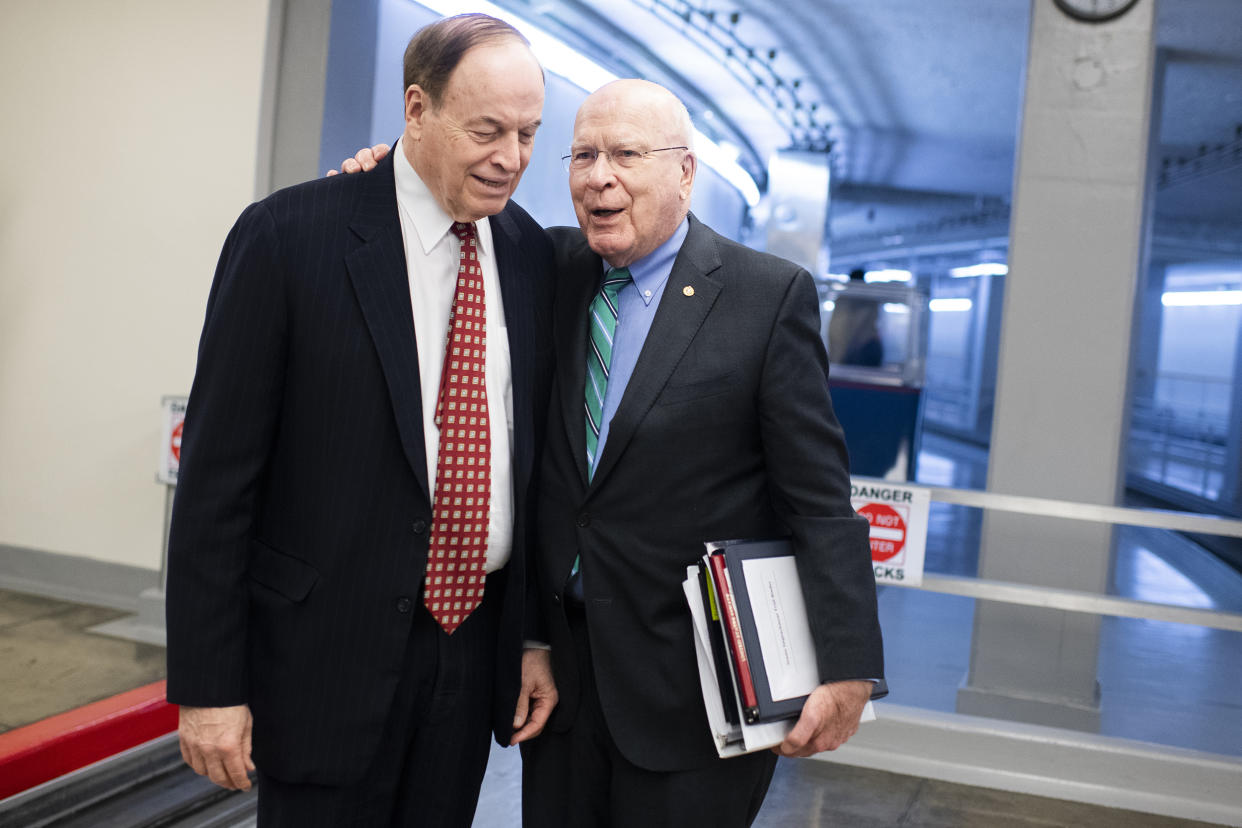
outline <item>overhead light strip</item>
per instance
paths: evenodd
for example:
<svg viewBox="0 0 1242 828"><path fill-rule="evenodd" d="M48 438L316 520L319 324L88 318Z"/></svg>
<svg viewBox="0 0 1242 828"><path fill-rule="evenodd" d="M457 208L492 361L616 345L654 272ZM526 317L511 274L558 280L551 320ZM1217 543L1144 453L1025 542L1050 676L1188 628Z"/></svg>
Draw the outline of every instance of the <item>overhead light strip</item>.
<svg viewBox="0 0 1242 828"><path fill-rule="evenodd" d="M998 275L1002 276L1008 274L1008 267L1003 263L986 262L973 265L953 268L948 272L952 278L960 278L977 277Z"/></svg>
<svg viewBox="0 0 1242 828"><path fill-rule="evenodd" d="M888 268L872 270L865 271L865 282L870 283L893 282L908 282L912 280L913 276L909 270Z"/></svg>
<svg viewBox="0 0 1242 828"><path fill-rule="evenodd" d="M929 300L929 309L933 312L960 312L969 311L973 306L972 300L968 298L938 298Z"/></svg>
<svg viewBox="0 0 1242 828"><path fill-rule="evenodd" d="M1214 291L1196 291L1166 292L1162 294L1161 300L1163 306L1225 306L1242 305L1242 290L1216 290Z"/></svg>

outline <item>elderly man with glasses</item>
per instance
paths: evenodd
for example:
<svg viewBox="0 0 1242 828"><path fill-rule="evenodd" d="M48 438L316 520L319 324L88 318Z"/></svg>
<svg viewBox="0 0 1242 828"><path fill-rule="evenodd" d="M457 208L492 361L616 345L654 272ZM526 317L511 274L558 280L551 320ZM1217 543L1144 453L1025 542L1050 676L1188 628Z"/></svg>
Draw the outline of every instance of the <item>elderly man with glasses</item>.
<svg viewBox="0 0 1242 828"><path fill-rule="evenodd" d="M674 95L652 82L628 80L611 83L588 97L578 113L566 168L580 230L554 229L559 284L553 334L558 358L540 486L537 554L560 702L545 733L524 745L527 826L745 826L755 819L778 758L835 749L855 732L862 709L884 671L866 523L851 509L847 455L830 402L815 287L805 269L724 239L688 213L697 164L689 115ZM709 735L682 580L709 540L790 536L804 586L822 684L809 698L794 729L778 750L721 760Z"/></svg>

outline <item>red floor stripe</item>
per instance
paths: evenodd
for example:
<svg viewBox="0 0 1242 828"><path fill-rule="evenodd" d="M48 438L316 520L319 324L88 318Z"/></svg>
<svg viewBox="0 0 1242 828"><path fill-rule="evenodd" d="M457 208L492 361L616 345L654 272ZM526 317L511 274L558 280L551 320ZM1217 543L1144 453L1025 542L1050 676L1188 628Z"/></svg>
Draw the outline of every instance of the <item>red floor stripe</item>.
<svg viewBox="0 0 1242 828"><path fill-rule="evenodd" d="M0 800L175 730L177 726L178 708L165 701L165 681L160 681L0 734Z"/></svg>

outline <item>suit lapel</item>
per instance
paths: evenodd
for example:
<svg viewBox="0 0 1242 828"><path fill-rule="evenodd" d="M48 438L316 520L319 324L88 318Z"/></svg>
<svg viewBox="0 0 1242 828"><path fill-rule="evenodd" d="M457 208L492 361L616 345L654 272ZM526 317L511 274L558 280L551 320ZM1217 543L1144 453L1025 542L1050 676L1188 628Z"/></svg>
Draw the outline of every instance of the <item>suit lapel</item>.
<svg viewBox="0 0 1242 828"><path fill-rule="evenodd" d="M491 218L490 223L497 264L510 355L514 427L514 492L522 492L526 490L533 464L533 445L528 438L534 433L534 412L532 396L534 389L535 351L534 315L531 311L532 291L528 281L531 277L521 269L520 248L520 231L508 212L508 206L505 211Z"/></svg>
<svg viewBox="0 0 1242 828"><path fill-rule="evenodd" d="M710 231L691 215L689 232L675 261L654 319L634 370L616 413L609 426L609 433L591 485L599 485L614 466L696 335L721 291L721 284L710 277L722 265ZM582 365L581 374L585 375L585 340L582 341ZM582 453L585 454L585 437L581 437ZM585 320L585 306L581 316Z"/></svg>
<svg viewBox="0 0 1242 828"><path fill-rule="evenodd" d="M591 251L584 240L575 240L562 260L558 258L559 282L554 334L554 341L557 345L557 384L561 414L574 464L584 489L587 483L584 395L586 367L588 309L603 275L603 267L601 258Z"/></svg>
<svg viewBox="0 0 1242 828"><path fill-rule="evenodd" d="M365 320L379 357L388 388L404 453L424 494L430 501L421 405L420 380L408 275L396 198L391 154L374 172L361 178L362 193L350 226L362 243L346 256L346 265Z"/></svg>

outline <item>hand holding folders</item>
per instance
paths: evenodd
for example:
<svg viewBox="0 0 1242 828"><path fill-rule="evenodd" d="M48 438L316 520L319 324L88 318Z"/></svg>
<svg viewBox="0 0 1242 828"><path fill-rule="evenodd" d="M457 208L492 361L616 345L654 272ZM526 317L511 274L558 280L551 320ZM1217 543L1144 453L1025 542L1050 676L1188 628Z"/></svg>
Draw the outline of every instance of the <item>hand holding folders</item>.
<svg viewBox="0 0 1242 828"><path fill-rule="evenodd" d="M688 567L684 587L695 624L695 642L705 706L719 756L731 756L781 744L793 729L808 697L820 684L815 652L792 549L787 540L713 542L707 545L707 553L697 567ZM870 702L863 710L861 722L875 718Z"/></svg>

